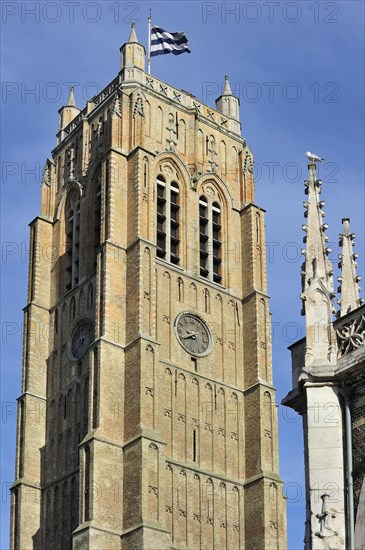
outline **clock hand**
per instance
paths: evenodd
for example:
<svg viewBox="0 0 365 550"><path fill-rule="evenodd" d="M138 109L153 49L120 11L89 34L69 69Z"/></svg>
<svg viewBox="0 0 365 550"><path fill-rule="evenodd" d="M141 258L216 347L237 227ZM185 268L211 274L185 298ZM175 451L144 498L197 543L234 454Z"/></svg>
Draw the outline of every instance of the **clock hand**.
<svg viewBox="0 0 365 550"><path fill-rule="evenodd" d="M195 339L198 333L197 332L187 331L189 333L185 336L180 337L183 339L192 338L194 338Z"/></svg>

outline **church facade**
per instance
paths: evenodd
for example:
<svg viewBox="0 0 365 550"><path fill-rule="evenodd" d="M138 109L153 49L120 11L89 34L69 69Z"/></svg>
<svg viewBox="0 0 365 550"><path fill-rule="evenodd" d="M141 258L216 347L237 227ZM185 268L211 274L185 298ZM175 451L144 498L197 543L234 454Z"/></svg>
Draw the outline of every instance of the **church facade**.
<svg viewBox="0 0 365 550"><path fill-rule="evenodd" d="M241 133L238 100L232 93L227 80L214 109L145 72L145 52L133 28L128 42L121 47L121 69L117 77L81 111L76 107L72 89L67 105L60 109L57 144L44 168L40 215L32 222L28 298L25 315L22 391L18 411L16 479L12 488L11 549L182 549L257 550L286 548L285 504L279 475L277 416L272 380L270 318L266 278L264 210L254 203L253 155ZM36 327L48 327L48 338L38 338Z"/></svg>

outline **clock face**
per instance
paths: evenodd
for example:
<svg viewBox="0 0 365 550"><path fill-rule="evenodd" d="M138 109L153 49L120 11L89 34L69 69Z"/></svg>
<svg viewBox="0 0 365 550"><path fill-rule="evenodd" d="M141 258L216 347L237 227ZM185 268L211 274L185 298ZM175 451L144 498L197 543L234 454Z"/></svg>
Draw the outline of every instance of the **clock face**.
<svg viewBox="0 0 365 550"><path fill-rule="evenodd" d="M175 331L179 342L187 352L195 356L205 356L211 351L212 339L209 329L203 320L193 314L187 313L182 313L175 319Z"/></svg>
<svg viewBox="0 0 365 550"><path fill-rule="evenodd" d="M70 354L73 359L80 359L85 353L92 340L93 332L91 323L84 321L79 324L75 329L72 335L70 345Z"/></svg>

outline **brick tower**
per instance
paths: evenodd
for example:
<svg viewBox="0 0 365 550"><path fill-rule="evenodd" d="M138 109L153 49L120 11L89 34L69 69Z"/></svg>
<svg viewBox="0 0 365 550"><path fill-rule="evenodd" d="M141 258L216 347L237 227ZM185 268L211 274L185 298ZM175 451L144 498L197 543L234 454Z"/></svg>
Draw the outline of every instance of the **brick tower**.
<svg viewBox="0 0 365 550"><path fill-rule="evenodd" d="M128 42L121 47L121 69L117 77L81 111L76 106L72 89L67 105L60 109L57 144L44 169L40 215L32 222L28 302L26 306L22 392L19 400L16 479L12 489L11 549L178 549L257 550L286 548L285 507L279 475L277 417L271 369L270 315L266 281L264 210L254 204L253 156L241 134L238 99L233 95L227 80L214 109L145 72L145 52L133 28Z"/></svg>

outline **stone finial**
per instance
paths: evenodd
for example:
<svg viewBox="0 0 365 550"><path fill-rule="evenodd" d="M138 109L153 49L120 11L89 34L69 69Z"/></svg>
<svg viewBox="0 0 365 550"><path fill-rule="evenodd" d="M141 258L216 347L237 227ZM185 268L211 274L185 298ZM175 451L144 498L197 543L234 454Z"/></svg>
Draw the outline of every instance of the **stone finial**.
<svg viewBox="0 0 365 550"><path fill-rule="evenodd" d="M138 40L136 33L135 27L135 23L132 23L131 26L131 30L130 35L128 41L128 43L139 43Z"/></svg>
<svg viewBox="0 0 365 550"><path fill-rule="evenodd" d="M302 250L305 260L302 266L302 294L303 308L302 312L306 317L306 329L307 341L306 364L320 364L333 363L335 359L335 338L332 323L332 315L334 311L333 301L334 297L333 286L333 266L328 256L332 250L325 245L329 238L325 235L328 225L323 223L324 211L323 212L324 202L320 198L322 181L317 179L315 162L308 165L309 173L309 178L305 183L305 192L308 197L304 203L306 223L302 227L305 235L303 240L306 244L306 248Z"/></svg>
<svg viewBox="0 0 365 550"><path fill-rule="evenodd" d="M72 84L70 87L69 97L66 106L71 107L76 107L76 105L74 93L74 87Z"/></svg>
<svg viewBox="0 0 365 550"><path fill-rule="evenodd" d="M225 75L225 83L224 88L223 95L233 95L232 92L229 82L228 75Z"/></svg>
<svg viewBox="0 0 365 550"><path fill-rule="evenodd" d="M339 244L342 248L341 254L339 254L339 267L341 270L341 276L337 278L340 283L338 290L341 296L338 302L340 306L339 316L341 317L360 306L362 302L359 296L360 287L357 282L361 280L361 277L356 275L356 269L357 265L355 260L359 256L352 251L355 243L355 234L350 232L350 220L347 218L342 219L343 227L343 233L339 235Z"/></svg>

